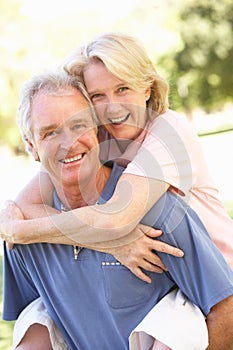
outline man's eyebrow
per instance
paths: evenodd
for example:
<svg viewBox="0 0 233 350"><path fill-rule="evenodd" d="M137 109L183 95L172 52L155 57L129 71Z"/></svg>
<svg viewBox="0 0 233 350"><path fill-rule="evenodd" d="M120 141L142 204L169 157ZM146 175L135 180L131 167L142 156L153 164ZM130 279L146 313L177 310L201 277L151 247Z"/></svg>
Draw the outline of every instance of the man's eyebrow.
<svg viewBox="0 0 233 350"><path fill-rule="evenodd" d="M93 121L91 113L91 111L88 111L88 115L86 109L85 111L81 111L75 114L69 118L69 122L75 123L76 122L81 123L79 122L84 122L86 123L91 122Z"/></svg>
<svg viewBox="0 0 233 350"><path fill-rule="evenodd" d="M81 116L76 114L72 116L69 118L69 121L74 122L72 121L76 122L80 122L81 120L81 122L85 120L86 118L83 116Z"/></svg>
<svg viewBox="0 0 233 350"><path fill-rule="evenodd" d="M73 115L66 121L64 122L65 124L70 123L74 124L75 123L84 123L82 122L88 123L86 122L92 122L92 118L90 113L90 121L89 120L89 116L85 115L80 115L80 112L78 112ZM39 135L43 135L45 133L49 131L58 129L63 123L58 124L54 123L52 124L46 125L41 127L38 129Z"/></svg>
<svg viewBox="0 0 233 350"><path fill-rule="evenodd" d="M49 125L40 127L38 130L40 135L41 135L50 130L54 130L58 128L59 126L56 124L51 124Z"/></svg>
<svg viewBox="0 0 233 350"><path fill-rule="evenodd" d="M55 123L46 125L39 128L39 132L42 133L50 130L54 130L60 128L62 124L66 124L70 122L81 122L86 119L84 117L79 115L79 113L75 113L77 114L72 115L69 119L64 122L58 123L60 124Z"/></svg>

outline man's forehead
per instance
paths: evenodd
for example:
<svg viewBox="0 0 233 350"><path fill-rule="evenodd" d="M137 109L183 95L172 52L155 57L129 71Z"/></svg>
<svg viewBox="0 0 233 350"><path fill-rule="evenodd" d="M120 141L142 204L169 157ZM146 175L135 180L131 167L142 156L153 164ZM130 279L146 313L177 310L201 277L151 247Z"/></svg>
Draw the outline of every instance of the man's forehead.
<svg viewBox="0 0 233 350"><path fill-rule="evenodd" d="M86 99L79 90L71 89L58 93L54 93L46 92L42 91L38 93L32 101L31 112L31 118L42 126L42 125L47 124L73 123L78 122L84 122L89 125L95 125L92 113L91 108Z"/></svg>
<svg viewBox="0 0 233 350"><path fill-rule="evenodd" d="M33 102L38 99L40 100L42 99L44 100L54 98L63 98L72 97L76 99L81 103L79 104L84 104L88 106L89 104L87 100L81 91L72 87L68 87L66 88L52 91L43 89L36 92L32 99L32 103Z"/></svg>
<svg viewBox="0 0 233 350"><path fill-rule="evenodd" d="M87 124L89 124L93 125L94 123L91 112L90 108L88 108L78 111L72 115L67 119L67 123L84 122Z"/></svg>
<svg viewBox="0 0 233 350"><path fill-rule="evenodd" d="M90 105L86 99L80 91L73 88L73 89L64 90L55 92L46 91L42 90L36 93L33 97L31 101L31 110L38 110L43 111L52 108L58 110L71 110L72 108L77 111L90 110Z"/></svg>

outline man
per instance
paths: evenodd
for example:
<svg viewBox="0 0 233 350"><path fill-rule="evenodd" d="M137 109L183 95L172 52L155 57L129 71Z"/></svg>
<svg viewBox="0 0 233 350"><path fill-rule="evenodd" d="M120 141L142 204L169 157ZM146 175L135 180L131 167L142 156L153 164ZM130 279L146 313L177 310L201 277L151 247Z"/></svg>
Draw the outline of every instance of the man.
<svg viewBox="0 0 233 350"><path fill-rule="evenodd" d="M40 297L44 305L60 331L70 349L87 350L91 349L112 350L121 350L128 349L128 337L132 331L163 297L175 288L179 287L189 300L199 307L206 317L209 336L209 350L233 350L233 335L232 331L233 319L233 281L233 274L220 253L213 244L196 214L174 194L167 192L142 220L144 224L161 229L164 233L160 240L169 244L181 247L185 252L185 256L181 259L165 254L160 254L169 272L158 274L150 273L151 283L145 283L136 277L110 254L83 248L79 253L70 246L66 245L40 243L28 245L16 245L12 251L5 250L4 308L3 317L7 320L17 319L21 311ZM30 146L35 159L40 161L50 176L54 185L54 207L59 210L67 210L95 203L111 202L111 197L119 177L123 169L113 163L112 168L99 164L99 148L94 121L91 114L87 96L76 79L63 73L36 76L29 81L22 101L29 100L29 105L22 103L20 116L29 118L22 124L26 127L22 131Z"/></svg>

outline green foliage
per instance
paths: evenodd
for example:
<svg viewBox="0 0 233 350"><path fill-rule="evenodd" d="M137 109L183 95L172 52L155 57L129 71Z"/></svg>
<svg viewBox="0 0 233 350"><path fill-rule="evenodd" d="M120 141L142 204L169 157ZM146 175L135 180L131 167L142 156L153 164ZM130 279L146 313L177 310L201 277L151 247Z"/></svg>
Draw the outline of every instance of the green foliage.
<svg viewBox="0 0 233 350"><path fill-rule="evenodd" d="M233 219L233 202L231 201L225 201L224 204L227 211L230 217Z"/></svg>
<svg viewBox="0 0 233 350"><path fill-rule="evenodd" d="M0 0L0 38L1 42L0 51L0 92L1 90L0 99L0 128L1 132L0 137L0 145L7 144L16 149L21 144L20 135L15 122L15 118L17 109L19 87L24 76L26 77L26 72L21 64L24 57L25 52L22 48L21 43L25 27L24 17L20 13L20 6L18 1L14 0L10 2L4 0Z"/></svg>
<svg viewBox="0 0 233 350"><path fill-rule="evenodd" d="M233 75L231 75L233 58L233 37L232 33L233 21L233 4L231 0L224 0L220 2L216 2L211 0L188 0L185 5L180 7L179 16L179 25L178 29L182 44L181 49L172 52L168 55L161 57L160 62L169 72L169 79L171 83L171 88L172 104L174 108L178 108L183 107L189 111L196 107L201 107L207 111L216 108L221 108L227 102L232 100Z"/></svg>

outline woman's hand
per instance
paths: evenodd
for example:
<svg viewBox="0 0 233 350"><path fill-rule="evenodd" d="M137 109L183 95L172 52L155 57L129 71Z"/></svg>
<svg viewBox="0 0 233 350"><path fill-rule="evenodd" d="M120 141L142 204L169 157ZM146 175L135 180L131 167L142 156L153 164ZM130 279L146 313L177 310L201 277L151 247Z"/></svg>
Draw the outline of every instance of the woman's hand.
<svg viewBox="0 0 233 350"><path fill-rule="evenodd" d="M144 273L142 269L153 272L158 273L162 273L163 271L167 271L166 267L161 260L154 251L158 251L172 255L176 257L183 257L184 253L179 249L175 247L168 245L166 243L153 239L162 235L162 230L156 230L150 227L140 224L140 230L144 232L144 236L126 245L120 247L107 249L107 252L111 254L120 262L124 265L129 268L129 270L139 278L148 283L151 283L151 278Z"/></svg>
<svg viewBox="0 0 233 350"><path fill-rule="evenodd" d="M6 201L5 206L5 208L0 211L0 237L7 242L7 247L12 250L15 240L15 230L18 220L24 220L24 217L22 213L15 203L12 201Z"/></svg>

